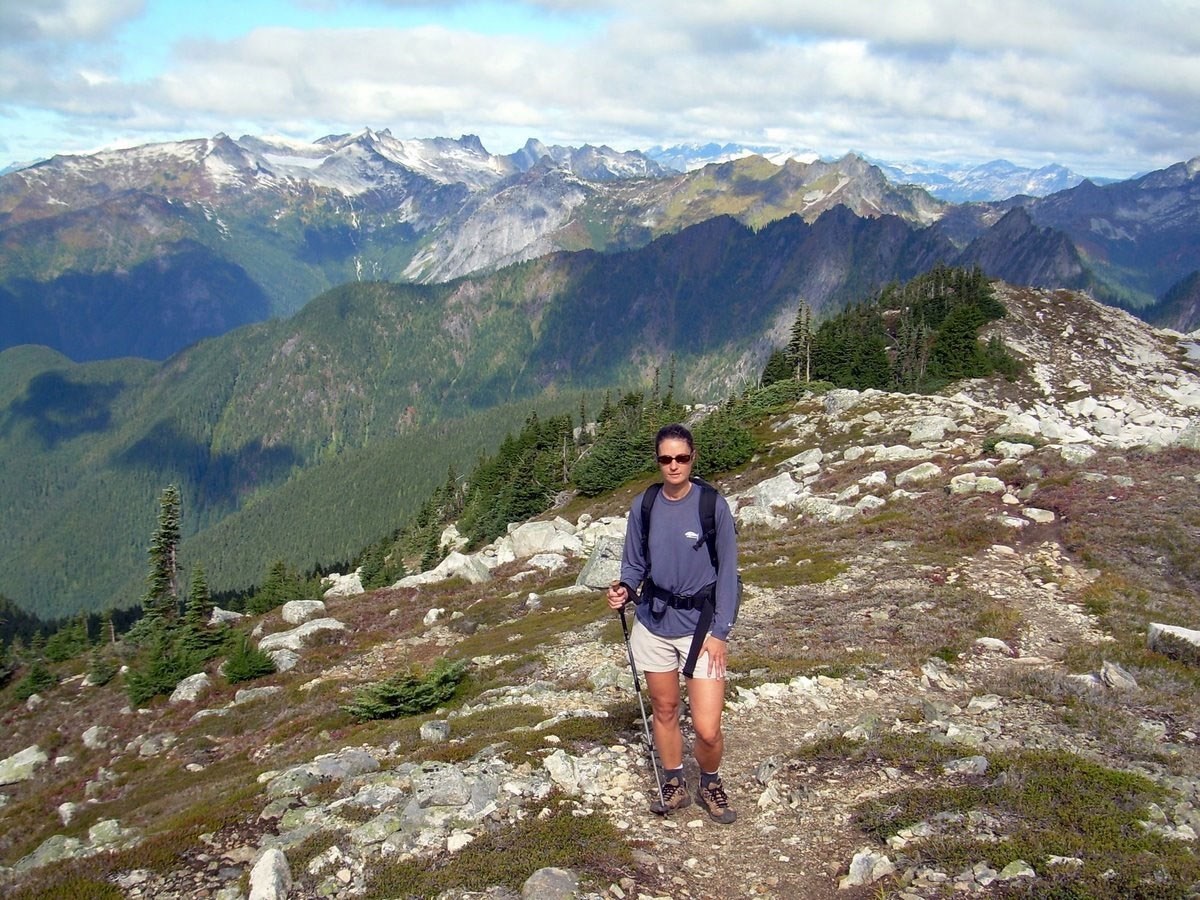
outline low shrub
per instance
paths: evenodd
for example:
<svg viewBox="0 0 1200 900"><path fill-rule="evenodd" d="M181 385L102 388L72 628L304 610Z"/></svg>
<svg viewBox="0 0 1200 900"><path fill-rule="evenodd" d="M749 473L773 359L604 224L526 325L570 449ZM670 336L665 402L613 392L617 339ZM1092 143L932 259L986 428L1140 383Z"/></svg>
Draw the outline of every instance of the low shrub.
<svg viewBox="0 0 1200 900"><path fill-rule="evenodd" d="M353 701L342 707L359 721L414 715L436 707L453 697L465 674L466 661L452 662L442 658L427 675L415 669L378 683L359 689Z"/></svg>
<svg viewBox="0 0 1200 900"><path fill-rule="evenodd" d="M225 677L231 684L252 680L276 672L276 666L271 656L251 644L247 635L243 634L233 641L223 669Z"/></svg>

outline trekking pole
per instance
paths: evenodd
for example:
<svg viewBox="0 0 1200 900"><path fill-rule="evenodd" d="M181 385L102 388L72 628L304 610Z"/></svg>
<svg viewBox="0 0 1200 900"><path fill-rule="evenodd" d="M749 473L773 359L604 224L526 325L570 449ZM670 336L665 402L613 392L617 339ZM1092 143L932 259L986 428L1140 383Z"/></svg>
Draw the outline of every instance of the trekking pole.
<svg viewBox="0 0 1200 900"><path fill-rule="evenodd" d="M647 746L658 790L658 799L662 798L662 783L655 754L655 749L651 730L647 716L640 686L639 678L630 643L630 634L625 614L625 607L621 606L618 611L621 622L636 694L637 694L643 724L645 741Z"/></svg>

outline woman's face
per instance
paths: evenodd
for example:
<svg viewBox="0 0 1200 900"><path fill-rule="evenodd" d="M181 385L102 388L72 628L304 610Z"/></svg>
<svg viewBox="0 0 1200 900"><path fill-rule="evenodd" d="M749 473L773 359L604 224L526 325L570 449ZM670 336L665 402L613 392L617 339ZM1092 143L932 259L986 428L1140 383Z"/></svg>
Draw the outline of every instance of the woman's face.
<svg viewBox="0 0 1200 900"><path fill-rule="evenodd" d="M694 455L692 450L684 440L676 438L666 438L659 444L657 452L659 467L666 485L670 486L679 487L687 483L690 478L694 462ZM687 462L681 462L680 457L686 458ZM669 461L663 461L669 457Z"/></svg>

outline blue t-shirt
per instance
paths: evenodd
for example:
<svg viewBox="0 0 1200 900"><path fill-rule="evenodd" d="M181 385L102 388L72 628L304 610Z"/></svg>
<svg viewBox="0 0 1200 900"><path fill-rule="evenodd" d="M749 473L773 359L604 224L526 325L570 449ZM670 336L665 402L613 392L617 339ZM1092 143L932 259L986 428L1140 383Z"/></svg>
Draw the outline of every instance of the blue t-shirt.
<svg viewBox="0 0 1200 900"><path fill-rule="evenodd" d="M652 510L649 538L651 578L659 588L681 596L694 596L716 582L715 607L711 635L727 641L737 613L737 548L734 522L727 501L718 494L715 512L717 558L720 566L719 574L712 566L707 543L699 540L702 534L699 504L702 488L694 483L683 499L671 500L660 490ZM639 588L647 574L642 545L642 493L633 502L628 522L621 569L621 582ZM693 635L699 622L700 610L683 610L667 607L661 617L652 616L650 603L644 600L637 605L636 616L648 630L661 637L674 638Z"/></svg>

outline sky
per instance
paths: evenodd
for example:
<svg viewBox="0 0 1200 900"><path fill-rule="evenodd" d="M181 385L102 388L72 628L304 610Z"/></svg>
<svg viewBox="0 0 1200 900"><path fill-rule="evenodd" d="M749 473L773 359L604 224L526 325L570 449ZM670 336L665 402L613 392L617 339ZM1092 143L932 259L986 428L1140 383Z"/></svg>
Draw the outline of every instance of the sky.
<svg viewBox="0 0 1200 900"><path fill-rule="evenodd" d="M849 152L888 162L980 163L1001 158L1030 168L1057 163L1083 175L1124 178L1200 156L1200 0L679 0L0 0L0 166L69 153L226 134L278 135L310 141L328 134L389 129L398 139L476 135L492 153L511 153L532 137L551 145L605 144L619 150L715 142L809 151L829 160Z"/></svg>

